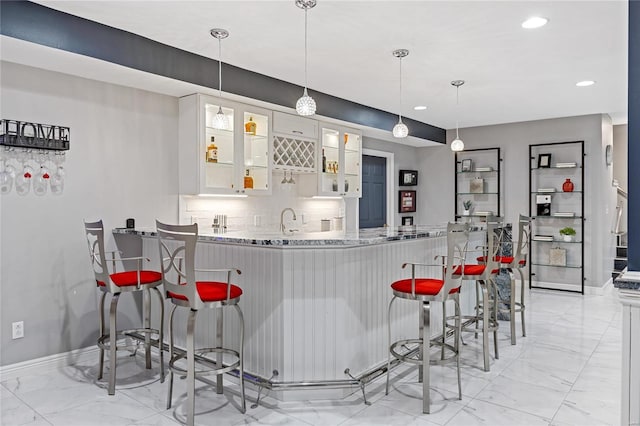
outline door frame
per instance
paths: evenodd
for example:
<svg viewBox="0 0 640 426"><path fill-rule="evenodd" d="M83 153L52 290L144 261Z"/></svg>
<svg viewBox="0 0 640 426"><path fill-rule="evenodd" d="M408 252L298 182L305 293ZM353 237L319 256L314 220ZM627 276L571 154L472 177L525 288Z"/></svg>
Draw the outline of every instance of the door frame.
<svg viewBox="0 0 640 426"><path fill-rule="evenodd" d="M394 153L390 152L376 150L364 148L363 149L361 154L378 157L382 157L386 159L386 217L387 227L394 227L395 215L393 206L395 206L394 185L394 178L395 174L394 163Z"/></svg>

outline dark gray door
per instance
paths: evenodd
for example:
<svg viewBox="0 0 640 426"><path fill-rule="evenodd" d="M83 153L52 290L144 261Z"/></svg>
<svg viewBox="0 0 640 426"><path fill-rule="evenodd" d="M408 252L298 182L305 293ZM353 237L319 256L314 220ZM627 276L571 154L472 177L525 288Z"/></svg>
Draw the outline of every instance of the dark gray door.
<svg viewBox="0 0 640 426"><path fill-rule="evenodd" d="M386 218L387 203L386 196L386 158L366 155L362 156L362 185L363 191L359 203L359 227L363 228L382 227L387 223Z"/></svg>

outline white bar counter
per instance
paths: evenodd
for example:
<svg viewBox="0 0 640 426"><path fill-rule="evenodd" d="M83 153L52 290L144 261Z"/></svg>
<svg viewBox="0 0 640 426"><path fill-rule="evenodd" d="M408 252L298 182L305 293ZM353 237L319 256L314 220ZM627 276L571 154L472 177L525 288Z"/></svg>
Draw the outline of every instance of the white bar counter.
<svg viewBox="0 0 640 426"><path fill-rule="evenodd" d="M622 319L622 378L621 401L621 425L640 425L640 271L626 271L614 281L614 286L619 289L619 299L623 306Z"/></svg>
<svg viewBox="0 0 640 426"><path fill-rule="evenodd" d="M242 233L204 234L199 236L195 268L237 267L243 273L231 279L244 290L240 304L245 316L245 370L267 379L277 369L279 382L306 382L344 379L347 367L356 376L386 362L388 345L386 328L388 304L392 296L389 285L395 280L408 277L411 271L400 269L404 261L434 263L434 256L446 254L446 236L443 227L402 227L398 229L376 228L345 235L322 232L311 235L284 236L280 234L248 235ZM418 309L415 303L400 300L396 305L392 319L394 338L415 338L418 332ZM143 255L154 260L153 267L158 267L159 250L154 231L113 230L115 234L124 233L142 236ZM215 334L215 317L211 311L202 311L198 318L196 333L201 343ZM463 312L471 312L475 296L470 283L463 283L461 302ZM438 334L442 306L434 306L432 312L434 334ZM225 317L225 335L233 340L234 314ZM484 241L484 232L472 232L470 246L474 247ZM176 318L176 334L186 329L183 318ZM435 267L424 276L440 277L440 268ZM183 339L177 339L177 345L184 346Z"/></svg>

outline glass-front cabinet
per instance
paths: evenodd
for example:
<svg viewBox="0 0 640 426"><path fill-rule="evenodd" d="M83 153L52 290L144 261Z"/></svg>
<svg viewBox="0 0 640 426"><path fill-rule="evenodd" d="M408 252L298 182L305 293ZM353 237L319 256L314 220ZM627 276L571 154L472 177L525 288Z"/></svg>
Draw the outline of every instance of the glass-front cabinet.
<svg viewBox="0 0 640 426"><path fill-rule="evenodd" d="M271 146L269 142L271 129L271 112L268 110L204 95L195 94L180 99L180 131L179 168L180 190L181 194L227 194L231 195L246 194L271 194ZM226 128L221 128L213 122L221 106L225 117Z"/></svg>
<svg viewBox="0 0 640 426"><path fill-rule="evenodd" d="M361 172L362 138L361 132L349 128L321 123L321 140L319 157L320 161L318 177L318 195L328 196L361 197Z"/></svg>

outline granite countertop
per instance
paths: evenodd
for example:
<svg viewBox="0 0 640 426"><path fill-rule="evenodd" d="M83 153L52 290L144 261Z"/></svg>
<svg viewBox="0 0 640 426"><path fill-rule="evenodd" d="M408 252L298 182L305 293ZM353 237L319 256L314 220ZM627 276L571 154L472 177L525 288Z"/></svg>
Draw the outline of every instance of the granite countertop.
<svg viewBox="0 0 640 426"><path fill-rule="evenodd" d="M207 242L263 246L297 247L304 246L357 246L379 244L393 241L410 240L424 238L430 238L442 236L446 233L446 224L438 225L401 226L392 228L372 228L351 232L338 231L318 232L302 232L284 235L280 232L230 231L222 233L215 233L211 230L201 231L198 237L198 241ZM154 228L140 228L136 229L114 228L113 234L125 234L152 237L157 236ZM476 226L473 230L480 230Z"/></svg>
<svg viewBox="0 0 640 426"><path fill-rule="evenodd" d="M636 290L640 290L640 271L629 271L625 270L619 277L614 280L614 287L621 289Z"/></svg>

